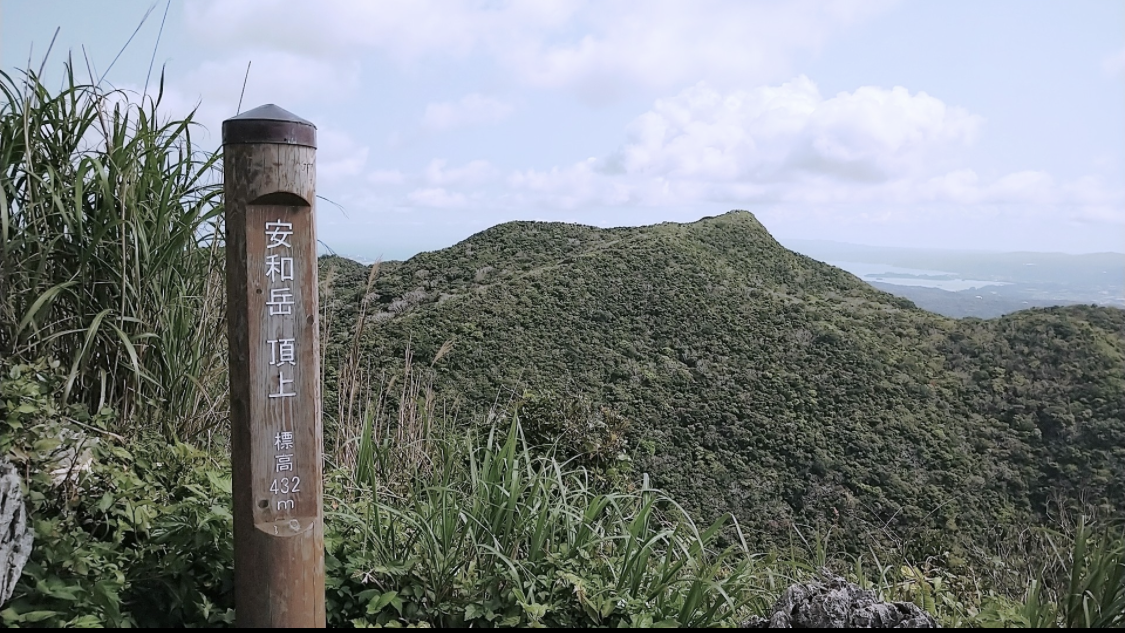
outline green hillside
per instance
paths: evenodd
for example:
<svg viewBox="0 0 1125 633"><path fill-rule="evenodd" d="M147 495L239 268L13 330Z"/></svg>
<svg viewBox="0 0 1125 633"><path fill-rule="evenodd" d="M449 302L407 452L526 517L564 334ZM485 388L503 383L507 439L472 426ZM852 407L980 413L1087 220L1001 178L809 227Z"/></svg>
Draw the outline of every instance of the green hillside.
<svg viewBox="0 0 1125 633"><path fill-rule="evenodd" d="M361 355L375 370L400 365L408 344L418 360L429 362L448 339L455 345L441 361L434 387L462 419L478 419L496 403L524 403L526 423L547 439L554 433L588 427L591 438L575 448L636 479L645 473L703 520L732 511L751 540L766 546L788 543L795 532L827 534L853 552L872 544L924 556L951 550L954 557L985 558L998 540L1074 505L1120 517L1125 456L1125 310L1081 306L1024 311L991 321L950 319L918 309L911 302L876 290L851 274L784 249L749 212L737 211L687 224L608 229L557 223L515 222L491 228L447 249L383 264L371 300ZM348 346L368 271L352 261L322 259L322 277L331 276L329 369ZM615 461L602 449L621 446L632 461ZM324 410L336 410L331 392Z"/></svg>
<svg viewBox="0 0 1125 633"><path fill-rule="evenodd" d="M733 626L766 613L783 589L828 567L886 600L911 600L948 625L1119 626L1125 609L1122 531L1101 519L1122 514L1122 311L1081 307L1024 312L996 321L954 321L921 311L844 273L782 249L749 214L738 212L688 225L608 230L557 224L517 223L493 228L451 248L371 270L340 257L321 259L325 435L324 507L325 601L329 626ZM191 120L161 116L160 100L80 84L68 65L57 93L30 71L17 78L0 71L0 463L7 474L5 539L35 537L26 565L17 551L0 606L3 627L190 627L235 624L232 462L221 188L210 175L222 157L191 145ZM738 515L743 531L702 521L729 511ZM1078 506L1094 523L1064 511Z"/></svg>

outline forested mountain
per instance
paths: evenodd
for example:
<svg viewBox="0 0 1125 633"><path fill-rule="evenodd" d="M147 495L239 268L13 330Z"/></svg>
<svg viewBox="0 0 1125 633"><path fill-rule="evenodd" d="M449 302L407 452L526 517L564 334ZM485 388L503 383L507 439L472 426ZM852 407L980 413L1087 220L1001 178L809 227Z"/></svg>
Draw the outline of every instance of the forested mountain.
<svg viewBox="0 0 1125 633"><path fill-rule="evenodd" d="M559 223L514 222L490 228L450 248L383 265L375 282L361 349L364 363L375 369L399 367L408 345L419 362L429 362L447 340L455 342L438 366L436 391L461 420L480 420L497 402L523 404L525 424L548 440L553 433L589 433L575 448L638 480L643 472L704 520L732 511L749 540L767 546L788 543L796 531L825 533L853 550L876 544L923 556L949 551L951 557L986 558L998 540L1076 505L1121 517L1125 486L1125 310L1081 306L1027 310L989 321L944 318L873 288L849 273L782 248L749 212L737 211L687 224L607 229ZM323 258L321 278L329 279L329 369L349 345L368 269L341 258ZM333 393L327 393L326 412L334 411ZM618 448L632 461L613 461Z"/></svg>

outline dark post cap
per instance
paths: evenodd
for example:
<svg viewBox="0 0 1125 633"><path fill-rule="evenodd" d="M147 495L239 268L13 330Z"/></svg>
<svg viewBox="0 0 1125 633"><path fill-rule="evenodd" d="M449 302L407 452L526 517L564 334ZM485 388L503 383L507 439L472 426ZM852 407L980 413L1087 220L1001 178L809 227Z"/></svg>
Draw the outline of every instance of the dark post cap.
<svg viewBox="0 0 1125 633"><path fill-rule="evenodd" d="M314 124L291 113L274 104L266 104L225 120L222 125L223 145L238 144L283 144L298 145L316 148L316 128Z"/></svg>

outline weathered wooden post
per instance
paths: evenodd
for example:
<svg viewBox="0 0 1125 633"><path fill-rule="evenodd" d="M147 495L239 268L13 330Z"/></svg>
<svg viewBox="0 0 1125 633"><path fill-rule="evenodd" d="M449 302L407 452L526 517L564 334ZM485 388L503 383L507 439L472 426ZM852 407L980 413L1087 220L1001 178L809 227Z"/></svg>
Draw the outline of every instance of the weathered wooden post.
<svg viewBox="0 0 1125 633"><path fill-rule="evenodd" d="M232 467L233 473L236 621L239 626L276 627L325 627L322 501L322 438L315 218L315 125L270 103L223 122Z"/></svg>

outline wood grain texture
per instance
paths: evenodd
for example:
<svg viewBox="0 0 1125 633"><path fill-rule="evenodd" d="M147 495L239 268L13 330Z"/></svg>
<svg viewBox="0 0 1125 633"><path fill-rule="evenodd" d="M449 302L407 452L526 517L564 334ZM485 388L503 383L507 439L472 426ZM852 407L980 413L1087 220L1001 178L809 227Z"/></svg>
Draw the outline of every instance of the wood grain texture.
<svg viewBox="0 0 1125 633"><path fill-rule="evenodd" d="M253 627L325 627L322 501L322 428L320 395L315 216L315 149L299 145L227 145L224 153L232 460L234 497L236 624ZM269 255L291 259L291 268L271 271ZM266 222L279 222L271 235ZM281 349L282 341L291 341L292 348ZM270 394L295 393L271 399ZM292 477L300 478L295 491Z"/></svg>

